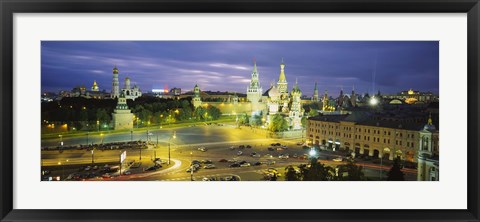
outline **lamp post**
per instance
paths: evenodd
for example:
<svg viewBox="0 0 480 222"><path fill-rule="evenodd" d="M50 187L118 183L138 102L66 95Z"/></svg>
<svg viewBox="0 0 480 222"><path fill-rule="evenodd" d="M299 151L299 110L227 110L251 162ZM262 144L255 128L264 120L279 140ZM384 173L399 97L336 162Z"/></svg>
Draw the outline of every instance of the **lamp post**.
<svg viewBox="0 0 480 222"><path fill-rule="evenodd" d="M131 131L131 142L133 142L133 128Z"/></svg>
<svg viewBox="0 0 480 222"><path fill-rule="evenodd" d="M96 122L97 126L97 130L99 133L100 129L100 124L98 123L100 123L98 119Z"/></svg>
<svg viewBox="0 0 480 222"><path fill-rule="evenodd" d="M170 165L171 155L170 149L171 143L171 139L176 139L176 131L174 131L173 134L172 138L171 136L169 140L168 153L168 165Z"/></svg>
<svg viewBox="0 0 480 222"><path fill-rule="evenodd" d="M63 140L63 135L59 135L60 141L60 145L62 150L63 148L63 143L64 145Z"/></svg>
<svg viewBox="0 0 480 222"><path fill-rule="evenodd" d="M193 164L191 163L190 170L191 176L191 181L193 181ZM192 157L193 159L192 154L193 156L193 151L190 152L191 160L192 163Z"/></svg>
<svg viewBox="0 0 480 222"><path fill-rule="evenodd" d="M91 161L93 165L94 163L94 149L92 149L91 152Z"/></svg>
<svg viewBox="0 0 480 222"><path fill-rule="evenodd" d="M159 128L162 128L162 126L163 114L161 114L159 120Z"/></svg>

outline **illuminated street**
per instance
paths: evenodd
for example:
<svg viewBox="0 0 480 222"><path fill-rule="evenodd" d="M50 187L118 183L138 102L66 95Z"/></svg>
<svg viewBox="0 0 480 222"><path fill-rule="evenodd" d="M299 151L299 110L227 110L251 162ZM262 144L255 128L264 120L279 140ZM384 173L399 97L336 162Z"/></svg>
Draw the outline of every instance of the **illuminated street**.
<svg viewBox="0 0 480 222"><path fill-rule="evenodd" d="M241 180L254 181L265 180L264 175L269 168L275 168L280 174L278 180L283 180L284 168L289 165L307 164L308 160L299 158L308 153L301 146L296 144L302 139L274 139L266 138L265 131L257 129L255 134L252 129L246 127L239 129L232 125L205 125L193 127L156 130L150 130L153 135L159 134L159 147L156 149L156 136L152 136L152 144L148 149L142 150L142 161L139 157L139 150L127 150L127 157L126 162L134 161L143 163L139 169L129 169L133 174L109 178L103 178L99 175L94 178L86 178L86 180L137 180L160 181L191 181L192 174L185 171L190 168L192 160L211 160L216 167L212 169L201 169L193 173L193 180L201 180L205 178L224 178L230 176L238 176ZM118 165L120 150L95 150L94 157L94 164L92 164L92 155L90 151L80 150L68 150L61 153L57 151L42 151L43 166L46 170L54 166L56 170L51 173L52 178L62 174L59 164L76 165L71 171L63 172L65 177L70 173L78 173L78 166L98 165L102 166L106 163ZM168 162L168 139L175 130L177 138L171 142L171 164L164 163L162 168L156 171L148 172L142 170L153 165L153 161L156 157ZM130 132L121 134L105 135L104 143L118 141L130 141ZM339 156L334 154L324 153L320 158L322 163L333 166L343 163L330 160ZM83 141L86 141L86 137L76 137L74 138L63 138L64 146L81 145ZM379 165L365 163L366 174L374 177L379 175ZM222 159L249 162L252 166L229 168L232 163L226 162L218 162ZM285 145L289 148L282 151L267 151L271 143L278 143ZM146 132L139 132L134 134L134 140L141 139L146 139ZM44 144L58 144L58 139L44 141ZM283 154L288 154L292 157L286 159L277 158ZM406 176L414 177L416 172L411 169ZM249 145L253 148L238 149L239 145ZM90 136L93 143L99 140L98 136ZM204 152L198 150L199 147L204 147L208 150ZM259 157L249 156L255 152ZM389 167L384 166L383 171L388 171ZM252 165L257 162L261 162L259 166ZM242 155L238 155L238 151L242 151ZM225 142L226 138L231 140Z"/></svg>

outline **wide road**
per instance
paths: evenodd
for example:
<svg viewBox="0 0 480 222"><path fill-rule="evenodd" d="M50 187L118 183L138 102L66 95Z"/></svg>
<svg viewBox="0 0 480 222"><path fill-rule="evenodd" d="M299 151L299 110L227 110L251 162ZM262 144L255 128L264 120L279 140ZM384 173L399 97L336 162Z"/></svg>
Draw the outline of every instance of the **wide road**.
<svg viewBox="0 0 480 222"><path fill-rule="evenodd" d="M170 181L191 181L192 175L186 172L193 160L211 160L216 167L212 169L201 169L193 174L193 180L200 180L213 177L218 179L230 176L238 176L241 180L256 181L264 179L264 172L270 168L274 168L283 175L285 166L291 165L296 166L303 163L308 163L308 160L297 158L280 159L278 155L285 154L301 156L307 152L297 145L301 138L288 140L266 138L264 133L247 128L239 129L229 125L219 126L210 125L176 129L176 138L171 140L170 152L172 160L170 165L164 164L162 168L156 171L146 172L142 170L153 165L152 159L158 157L166 161L168 160L168 138L166 135L158 148L154 142L149 148L142 151L142 160L140 160L139 150L127 150L127 162L134 161L143 163L141 167L131 170L132 174L111 178L105 180L137 180ZM90 164L92 155L90 151L82 150L67 150L60 153L56 151L42 151L42 166L55 166L60 162L64 164ZM95 150L94 159L96 164L118 161L121 150L107 150L103 151ZM390 167L377 165L367 162L358 162L358 164L364 166L366 175L374 179L386 174ZM330 160L338 156L334 153L322 151L319 158L321 162L334 167L345 162L335 162ZM259 162L263 165L230 168L231 163L218 162L222 159L240 161L244 160L251 163ZM270 151L266 149L275 141L288 146L288 149L280 151ZM415 180L417 171L411 170L405 171L408 180ZM160 130L152 133L159 132L168 135L173 135L173 130ZM251 148L238 149L238 145L250 145ZM69 142L80 141L86 138L71 138ZM111 139L120 136L129 137L129 134L112 135ZM202 146L208 150L204 152L197 149ZM249 155L254 152L261 156L253 157ZM59 173L62 168L56 167L57 171L51 174ZM60 172L66 177L70 172ZM281 175L277 180L285 180ZM268 165L264 163L274 162L275 164ZM129 141L124 138L120 141ZM243 155L238 155L241 150Z"/></svg>
<svg viewBox="0 0 480 222"><path fill-rule="evenodd" d="M144 141L148 140L156 144L158 137L158 140L161 145L165 145L169 140L173 143L181 145L195 144L213 142L223 142L227 141L232 142L250 140L266 139L265 131L261 130L252 129L248 127L242 127L240 130L231 124L220 125L211 125L200 125L189 127L185 127L162 129L155 127L148 129L149 134L144 128L138 130L134 129L130 132L124 132L120 133L103 131L101 132L90 132L88 135L71 137L61 137L50 139L45 139L41 141L42 147L54 147L59 146L62 141L64 146L86 145L88 140L89 144L97 144L115 142L135 141L140 140ZM175 130L176 134L176 139L171 139Z"/></svg>

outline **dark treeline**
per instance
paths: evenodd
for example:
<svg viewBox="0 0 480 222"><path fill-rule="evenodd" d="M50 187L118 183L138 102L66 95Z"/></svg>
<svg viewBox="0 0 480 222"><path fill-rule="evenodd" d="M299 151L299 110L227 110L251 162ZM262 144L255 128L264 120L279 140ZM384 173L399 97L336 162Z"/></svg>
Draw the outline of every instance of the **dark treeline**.
<svg viewBox="0 0 480 222"><path fill-rule="evenodd" d="M113 99L88 99L80 97L65 97L60 100L46 103L42 103L42 110L41 114L43 123L47 123L68 124L69 127L74 127L79 130L86 129L91 129L99 127L104 128L108 128L112 118L112 113L116 107L117 101ZM128 105L134 115L134 125L140 127L150 124L155 125L189 120L196 121L215 120L219 118L221 114L219 109L213 106L201 107L195 109L188 98L177 100L152 97L141 97L134 100L127 100Z"/></svg>

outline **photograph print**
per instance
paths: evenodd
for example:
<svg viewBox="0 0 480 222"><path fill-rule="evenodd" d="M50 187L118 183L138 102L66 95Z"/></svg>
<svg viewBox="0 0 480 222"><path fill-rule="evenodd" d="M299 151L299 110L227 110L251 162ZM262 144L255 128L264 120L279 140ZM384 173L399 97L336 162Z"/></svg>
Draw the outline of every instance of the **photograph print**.
<svg viewBox="0 0 480 222"><path fill-rule="evenodd" d="M196 181L236 181L439 181L439 41L41 41L41 181Z"/></svg>

